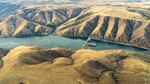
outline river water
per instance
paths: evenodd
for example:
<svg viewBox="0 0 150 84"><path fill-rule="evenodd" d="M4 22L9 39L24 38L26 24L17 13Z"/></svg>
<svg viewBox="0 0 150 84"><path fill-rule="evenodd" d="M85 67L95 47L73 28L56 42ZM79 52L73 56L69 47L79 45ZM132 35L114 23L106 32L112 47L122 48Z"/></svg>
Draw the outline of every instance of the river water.
<svg viewBox="0 0 150 84"><path fill-rule="evenodd" d="M0 48L3 48L8 49L16 47L20 45L36 46L41 46L47 48L53 48L58 47L63 48L67 48L75 50L81 49L82 46L85 42L85 40L77 39L78 38L74 39L71 39L59 36L55 36L49 35L51 36L36 36L32 37L18 38L0 38ZM89 49L100 50L104 50L119 49L123 49L135 51L147 54L150 54L150 50L146 50L144 49L138 48L131 46L122 45L114 43L110 43L99 41L92 41L98 45L95 47L88 47Z"/></svg>

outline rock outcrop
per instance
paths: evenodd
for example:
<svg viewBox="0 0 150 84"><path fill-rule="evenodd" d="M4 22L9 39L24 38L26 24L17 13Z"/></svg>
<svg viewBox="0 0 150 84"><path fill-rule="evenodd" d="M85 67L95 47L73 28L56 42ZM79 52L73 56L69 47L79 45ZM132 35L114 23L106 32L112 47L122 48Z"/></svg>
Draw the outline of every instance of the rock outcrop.
<svg viewBox="0 0 150 84"><path fill-rule="evenodd" d="M39 47L33 46L21 46L11 50L4 58L3 56L3 65L1 69L0 70L0 83L5 84L27 83L28 84L50 84L48 83L55 84L107 84L149 84L150 82L149 80L150 76L150 56L138 53L132 51L122 50L109 50L99 51L82 49L75 52L67 49L58 48L52 49L47 49Z"/></svg>

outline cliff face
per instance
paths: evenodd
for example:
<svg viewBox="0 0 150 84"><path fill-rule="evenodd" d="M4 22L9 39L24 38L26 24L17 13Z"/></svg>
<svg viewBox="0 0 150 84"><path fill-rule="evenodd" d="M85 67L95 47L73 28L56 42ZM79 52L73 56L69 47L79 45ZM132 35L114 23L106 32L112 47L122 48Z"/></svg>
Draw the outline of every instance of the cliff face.
<svg viewBox="0 0 150 84"><path fill-rule="evenodd" d="M150 56L145 55L138 53L130 51L122 50L112 50L98 51L82 49L83 50L74 51L67 49L57 48L51 49L47 49L39 47L33 46L19 46L19 47L12 49L4 58L3 56L2 67L0 70L0 83L5 84L27 83L36 84L50 84L48 83L55 84L92 84L141 84L149 84L150 72L149 74L150 68Z"/></svg>
<svg viewBox="0 0 150 84"><path fill-rule="evenodd" d="M90 7L74 7L62 8L58 7L54 8L53 7L35 8L30 8L24 9L20 11L15 15L7 18L3 21L0 24L0 33L1 37L19 37L23 36L44 35L48 35L54 33L58 35L70 37L70 36L83 37L91 37L92 39L101 40L117 41L119 42L133 44L137 46L140 46L150 48L150 28L149 13L148 9L121 7L97 6L92 6Z"/></svg>

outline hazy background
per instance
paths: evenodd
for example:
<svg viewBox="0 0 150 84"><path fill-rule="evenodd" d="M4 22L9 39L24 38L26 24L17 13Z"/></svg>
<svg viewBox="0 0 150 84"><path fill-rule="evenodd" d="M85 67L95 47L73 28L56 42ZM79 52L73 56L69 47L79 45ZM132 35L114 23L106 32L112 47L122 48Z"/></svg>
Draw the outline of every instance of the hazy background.
<svg viewBox="0 0 150 84"><path fill-rule="evenodd" d="M41 2L45 1L56 2L84 2L82 1L90 2L88 1L97 2L113 2L111 1L116 2L141 2L150 1L150 0L0 0L1 1L11 1L18 2L31 1L36 1Z"/></svg>

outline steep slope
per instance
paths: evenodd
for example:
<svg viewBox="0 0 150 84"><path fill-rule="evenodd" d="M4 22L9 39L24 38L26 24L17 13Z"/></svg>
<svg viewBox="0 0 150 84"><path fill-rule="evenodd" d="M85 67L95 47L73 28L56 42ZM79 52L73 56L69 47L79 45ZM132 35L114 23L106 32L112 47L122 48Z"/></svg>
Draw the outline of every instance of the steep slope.
<svg viewBox="0 0 150 84"><path fill-rule="evenodd" d="M10 16L0 23L0 33L1 37L20 37L25 36L42 35L48 35L52 33L57 26L72 18L77 16L82 10L82 8L67 8L69 9L64 8L52 9L51 7L44 10L36 8L32 8L26 9L19 11L17 15Z"/></svg>
<svg viewBox="0 0 150 84"><path fill-rule="evenodd" d="M83 37L90 37L91 39L102 40L115 41L125 43L133 44L137 46L145 47L150 48L150 37L149 39L150 33L149 34L150 26L150 21L145 19L140 13L132 12L129 11L125 8L119 9L122 7L114 7L114 9L113 9L109 7L102 7L100 10L100 7L91 7L87 12L79 16L68 22L67 23L69 24L64 24L60 26L56 29L56 34L63 36L70 37L68 36ZM89 14L89 10L93 12Z"/></svg>
<svg viewBox="0 0 150 84"><path fill-rule="evenodd" d="M76 52L66 49L57 48L53 49L47 49L39 47L33 46L20 46L10 51L3 59L3 66L0 70L0 83L5 84L37 84L50 84L48 83L55 84L92 84L141 84L149 84L150 72L149 74L150 68L150 60L149 56L134 52L130 51L122 50L108 50L102 51L86 50L84 49L76 51Z"/></svg>
<svg viewBox="0 0 150 84"><path fill-rule="evenodd" d="M32 22L28 21L25 19L19 16L9 16L7 19L0 23L0 31L1 37L20 37L24 36L39 35L47 35L53 32L53 29L49 27L42 25Z"/></svg>
<svg viewBox="0 0 150 84"><path fill-rule="evenodd" d="M150 24L149 15L150 17L149 9L145 8L140 8L120 6L83 6L77 5L76 7L68 6L67 7L51 6L30 7L19 11L16 15L8 17L3 21L0 24L0 33L1 37L20 37L25 36L44 35L55 34L68 37L84 37L88 38L89 37L92 39L101 40L114 41L124 43L133 44L136 46L144 47L146 48L150 48Z"/></svg>
<svg viewBox="0 0 150 84"><path fill-rule="evenodd" d="M52 25L56 26L68 20L69 19L70 19L77 16L78 15L79 15L82 10L82 8L77 7L63 8L55 7L57 8L49 7L46 7L42 8L31 8L22 10L21 13L18 14L22 16L22 17L34 22L39 23L45 25L49 25L54 26Z"/></svg>

